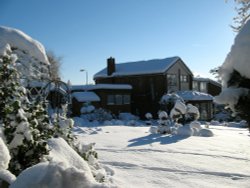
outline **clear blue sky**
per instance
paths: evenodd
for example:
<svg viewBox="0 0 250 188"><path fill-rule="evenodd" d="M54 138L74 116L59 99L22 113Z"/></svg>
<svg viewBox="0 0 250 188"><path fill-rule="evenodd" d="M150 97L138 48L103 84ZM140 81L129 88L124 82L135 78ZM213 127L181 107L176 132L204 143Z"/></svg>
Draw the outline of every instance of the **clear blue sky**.
<svg viewBox="0 0 250 188"><path fill-rule="evenodd" d="M124 62L176 56L180 56L193 72L202 76L208 77L210 69L222 64L233 42L235 35L229 26L235 14L233 0L227 3L223 0L70 0L0 0L0 25L12 27L19 29L41 42L45 46L47 50L51 50L58 56L63 56L63 64L61 70L63 81L71 80L73 84L85 84L85 73L78 70L83 69L88 70L89 76L89 80L93 83L92 78L94 74L106 66L106 59L111 56L115 57L117 62Z"/></svg>

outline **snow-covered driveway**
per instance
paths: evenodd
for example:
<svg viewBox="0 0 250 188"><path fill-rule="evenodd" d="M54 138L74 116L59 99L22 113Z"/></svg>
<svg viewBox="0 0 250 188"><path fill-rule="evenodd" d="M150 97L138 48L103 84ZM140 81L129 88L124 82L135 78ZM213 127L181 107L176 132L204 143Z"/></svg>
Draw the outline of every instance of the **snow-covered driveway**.
<svg viewBox="0 0 250 188"><path fill-rule="evenodd" d="M95 148L99 155L99 159L102 164L107 166L114 170L113 181L121 187L131 187L135 188L139 187L148 188L179 187L183 188L188 187L203 188L209 187L213 188L218 187L222 188L227 187L250 187L250 137L248 131L245 129L222 127L223 126L209 126L216 136L212 137L190 137L186 138L178 136L171 137L166 135L152 134L148 133L149 127L110 126L103 126L98 128L78 128L79 134L81 129L85 132L78 135L86 142L96 142Z"/></svg>

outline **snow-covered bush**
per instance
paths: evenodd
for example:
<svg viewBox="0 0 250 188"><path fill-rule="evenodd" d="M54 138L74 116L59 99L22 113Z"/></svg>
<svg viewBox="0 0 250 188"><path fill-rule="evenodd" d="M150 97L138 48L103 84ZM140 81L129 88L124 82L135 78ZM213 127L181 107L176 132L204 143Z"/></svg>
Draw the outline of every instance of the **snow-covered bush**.
<svg viewBox="0 0 250 188"><path fill-rule="evenodd" d="M162 111L160 111L158 115L159 118L158 123L159 123L158 128L158 132L162 134L171 134L171 126L175 123L170 119L169 118L169 117L167 113L168 112Z"/></svg>
<svg viewBox="0 0 250 188"><path fill-rule="evenodd" d="M243 119L247 120L250 129L250 113L249 109L250 101L250 75L249 66L250 52L249 54L250 48L250 21L249 19L240 31L236 37L234 43L231 48L231 50L227 56L223 64L219 70L219 74L221 78L222 82L223 89L219 96L215 97L215 102L228 105L229 108L232 109L234 115L238 114Z"/></svg>
<svg viewBox="0 0 250 188"><path fill-rule="evenodd" d="M15 174L19 174L23 170L31 166L40 162L48 152L47 144L43 137L43 135L38 128L38 122L35 116L32 115L29 111L30 102L28 100L25 88L21 86L19 75L16 69L16 63L17 57L11 53L10 47L7 45L5 48L5 56L0 56L0 80L1 84L0 89L0 113L1 121L6 142L10 152L11 156L11 160L9 166L10 171Z"/></svg>
<svg viewBox="0 0 250 188"><path fill-rule="evenodd" d="M71 129L73 128L74 123L73 119L72 119L65 117L61 116L58 114L53 114L52 117L51 117L54 129L53 137L60 137L67 141L69 145L73 146L74 144L74 137Z"/></svg>
<svg viewBox="0 0 250 188"><path fill-rule="evenodd" d="M82 118L85 120L92 121L96 121L103 122L107 120L109 121L113 119L113 117L111 113L111 112L108 111L104 109L101 108L97 108L99 109L95 109L92 113L84 114L82 114L81 117Z"/></svg>
<svg viewBox="0 0 250 188"><path fill-rule="evenodd" d="M183 119L185 114L186 114L186 106L182 101L178 99L179 100L176 100L175 104L171 111L170 110L170 115L171 119L173 119L176 123L179 119Z"/></svg>
<svg viewBox="0 0 250 188"><path fill-rule="evenodd" d="M151 120L152 122L153 117L151 113L146 113L145 115L146 121L146 125L151 125L152 124Z"/></svg>
<svg viewBox="0 0 250 188"><path fill-rule="evenodd" d="M139 118L139 117L134 115L130 113L125 113L124 111L123 113L119 113L118 118L123 121L125 121L138 120Z"/></svg>
<svg viewBox="0 0 250 188"><path fill-rule="evenodd" d="M92 103L84 103L82 108L80 110L81 114L85 114L92 113L95 109L96 108L92 105L90 104Z"/></svg>
<svg viewBox="0 0 250 188"><path fill-rule="evenodd" d="M174 93L170 93L172 94L166 94L162 96L160 102L159 101L161 108L162 111L166 111L169 115L171 111L175 105L176 101L178 100L182 102L183 104L184 102L184 100L178 95Z"/></svg>
<svg viewBox="0 0 250 188"><path fill-rule="evenodd" d="M192 105L193 104L187 104L186 109L187 109L186 112L185 116L186 122L189 122L194 121L199 119L200 115L200 113L197 107Z"/></svg>

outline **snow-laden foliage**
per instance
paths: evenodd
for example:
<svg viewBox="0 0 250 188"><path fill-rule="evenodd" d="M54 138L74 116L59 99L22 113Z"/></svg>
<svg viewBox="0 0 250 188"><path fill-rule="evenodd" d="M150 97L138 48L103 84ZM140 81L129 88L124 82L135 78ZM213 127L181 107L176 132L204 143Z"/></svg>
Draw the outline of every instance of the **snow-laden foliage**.
<svg viewBox="0 0 250 188"><path fill-rule="evenodd" d="M68 118L59 114L52 114L51 119L52 123L54 128L53 137L60 137L64 139L70 146L74 146L74 143L75 139L71 130L74 124L74 123L73 119Z"/></svg>
<svg viewBox="0 0 250 188"><path fill-rule="evenodd" d="M238 114L244 119L250 122L250 115L248 107L250 104L250 73L249 69L250 61L249 62L250 57L249 53L250 49L250 20L244 26L236 37L234 43L231 48L231 50L227 56L223 64L219 70L219 74L222 79L222 83L223 87L221 94L215 98L215 102L228 105L229 108L233 110L234 114Z"/></svg>
<svg viewBox="0 0 250 188"><path fill-rule="evenodd" d="M10 156L9 151L7 147L3 141L1 137L0 138L0 169L8 169L9 162L10 160Z"/></svg>
<svg viewBox="0 0 250 188"><path fill-rule="evenodd" d="M175 94L168 94L161 98L172 103L168 107L172 106L172 110L171 108L169 116L166 111L160 111L158 115L159 116L158 125L158 126L152 125L149 130L152 134L160 133L161 134L168 134L184 136L201 136L206 135L200 133L201 129L200 123L196 120L198 119L200 114L198 108L190 104L185 105L184 101L177 95ZM208 135L212 136L212 134L206 134ZM166 106L166 101L165 104Z"/></svg>
<svg viewBox="0 0 250 188"><path fill-rule="evenodd" d="M31 104L28 99L25 88L21 86L19 75L16 69L16 61L17 59L15 55L9 54L12 52L7 52L8 56L0 56L0 79L1 83L0 90L0 112L1 122L6 143L9 149L11 155L11 159L9 165L9 170L15 174L19 174L23 170L35 164L39 163L43 159L44 155L48 154L48 150L46 142L43 137L43 133L41 133L37 127L38 125L37 120L35 116L29 112L29 108Z"/></svg>
<svg viewBox="0 0 250 188"><path fill-rule="evenodd" d="M185 117L186 121L189 121L187 122L198 120L200 116L200 113L197 107L191 104L187 104L186 108L186 112Z"/></svg>
<svg viewBox="0 0 250 188"><path fill-rule="evenodd" d="M161 110L165 111L169 114L170 112L173 108L177 100L182 101L180 102L184 103L183 99L178 95L174 93L170 93L172 94L167 94L163 95L160 101L161 109Z"/></svg>
<svg viewBox="0 0 250 188"><path fill-rule="evenodd" d="M103 122L108 120L109 121L113 119L113 117L111 113L111 112L108 111L104 109L100 108L94 110L89 113L83 113L81 116L82 119L89 121L94 121ZM87 106L86 108L88 108Z"/></svg>

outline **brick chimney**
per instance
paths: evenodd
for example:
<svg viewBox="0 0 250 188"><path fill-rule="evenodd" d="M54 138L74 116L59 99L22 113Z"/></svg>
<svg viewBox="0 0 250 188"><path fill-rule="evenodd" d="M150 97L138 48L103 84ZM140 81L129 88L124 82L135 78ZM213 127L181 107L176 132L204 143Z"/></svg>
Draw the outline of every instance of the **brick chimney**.
<svg viewBox="0 0 250 188"><path fill-rule="evenodd" d="M116 69L115 66L115 58L111 57L107 59L107 75L109 76L113 74L116 70L114 69Z"/></svg>

